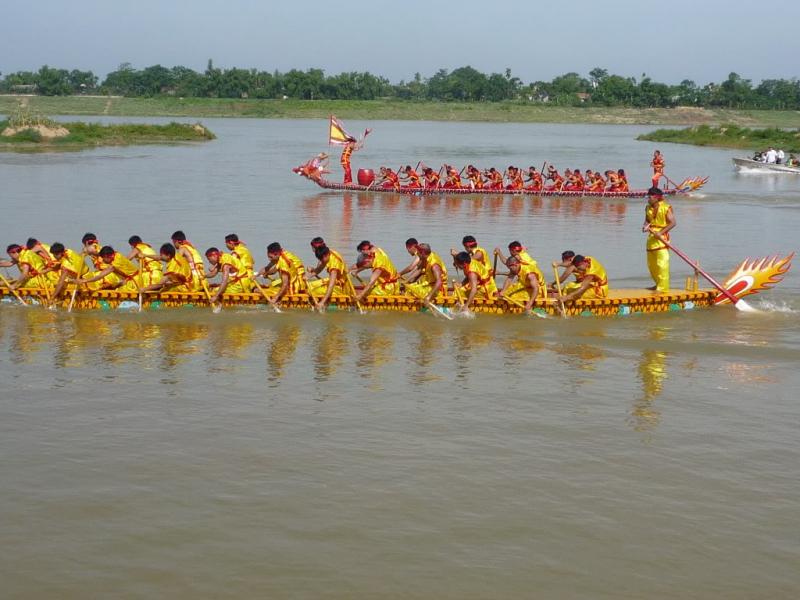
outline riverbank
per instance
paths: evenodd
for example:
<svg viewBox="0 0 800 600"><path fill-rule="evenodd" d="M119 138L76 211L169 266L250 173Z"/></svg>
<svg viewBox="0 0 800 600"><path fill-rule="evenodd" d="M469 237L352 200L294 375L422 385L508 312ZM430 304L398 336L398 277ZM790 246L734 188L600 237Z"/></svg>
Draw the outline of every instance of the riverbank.
<svg viewBox="0 0 800 600"><path fill-rule="evenodd" d="M135 98L92 96L49 97L0 95L0 114L10 114L22 103L31 109L45 114L60 115L156 116L201 118L228 117L322 119L334 114L344 119L373 120L419 120L442 121L619 124L670 125L674 126L735 124L746 127L800 127L800 111L770 111L709 109L686 107L667 109L586 107L570 107L510 102L498 103L457 103L380 100L369 101L228 99L159 97L155 98Z"/></svg>
<svg viewBox="0 0 800 600"><path fill-rule="evenodd" d="M638 136L637 140L686 144L702 146L710 146L749 149L755 151L763 150L770 146L782 149L787 152L800 152L800 130L787 130L774 127L759 129L746 128L731 124L727 124L720 127L711 127L704 125L682 129L661 129Z"/></svg>
<svg viewBox="0 0 800 600"><path fill-rule="evenodd" d="M98 123L71 122L58 124L60 132L58 137L47 135L47 127L37 126L15 127L16 132L12 135L0 135L0 151L79 150L101 146L116 146L195 142L215 139L215 135L201 124L170 123L165 125L127 124L106 125ZM4 132L9 125L9 121L3 120L0 124L0 132Z"/></svg>

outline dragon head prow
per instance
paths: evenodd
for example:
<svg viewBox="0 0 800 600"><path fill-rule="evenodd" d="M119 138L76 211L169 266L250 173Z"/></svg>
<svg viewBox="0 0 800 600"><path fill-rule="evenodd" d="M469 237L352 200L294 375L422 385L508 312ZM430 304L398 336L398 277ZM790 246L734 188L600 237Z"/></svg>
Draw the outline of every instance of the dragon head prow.
<svg viewBox="0 0 800 600"><path fill-rule="evenodd" d="M708 176L704 177L699 177L687 178L682 181L676 188L685 193L686 193L698 190L706 184L709 178Z"/></svg>
<svg viewBox="0 0 800 600"><path fill-rule="evenodd" d="M722 286L733 295L739 298L758 293L759 291L769 289L781 281L790 268L794 252L782 258L777 255L753 259L747 258L728 276ZM715 304L731 303L728 297L720 293L715 297Z"/></svg>

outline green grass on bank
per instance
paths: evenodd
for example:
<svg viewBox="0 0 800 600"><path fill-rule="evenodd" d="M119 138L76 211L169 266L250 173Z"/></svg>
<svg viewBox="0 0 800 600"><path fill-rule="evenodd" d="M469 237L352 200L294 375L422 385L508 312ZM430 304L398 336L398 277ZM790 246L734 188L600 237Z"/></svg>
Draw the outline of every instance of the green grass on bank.
<svg viewBox="0 0 800 600"><path fill-rule="evenodd" d="M23 150L52 149L73 150L101 146L113 146L204 141L214 139L215 135L202 125L171 123L164 125L126 124L105 125L98 123L74 122L59 124L69 130L69 134L63 137L50 139L44 138L35 129L25 129L12 136L0 136L0 149L13 150ZM10 122L4 119L0 124L0 132L6 129Z"/></svg>
<svg viewBox="0 0 800 600"><path fill-rule="evenodd" d="M152 98L4 96L0 96L0 114L11 114L21 102L33 111L50 115L154 116L208 118L214 117L293 118L325 118L332 113L344 119L375 120L415 120L485 122L577 123L668 125L716 125L727 123L750 127L800 127L800 111L771 111L708 109L685 107L670 109L607 108L599 107L568 107L517 102L485 103L469 103L387 100L368 101L227 99L160 97Z"/></svg>
<svg viewBox="0 0 800 600"><path fill-rule="evenodd" d="M759 129L741 127L734 124L726 124L720 127L711 127L704 125L679 130L671 129L660 129L640 136L636 139L648 141L667 142L705 146L711 146L763 150L770 146L789 152L800 152L800 129L794 130L787 130L774 127Z"/></svg>

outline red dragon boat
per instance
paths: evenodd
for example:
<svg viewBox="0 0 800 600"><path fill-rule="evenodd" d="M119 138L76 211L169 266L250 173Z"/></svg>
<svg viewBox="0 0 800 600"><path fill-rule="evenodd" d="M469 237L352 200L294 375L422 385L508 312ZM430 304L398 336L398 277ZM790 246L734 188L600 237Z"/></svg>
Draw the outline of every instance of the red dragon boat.
<svg viewBox="0 0 800 600"><path fill-rule="evenodd" d="M603 191L532 189L525 188L519 189L478 189L468 186L458 188L438 185L434 187L404 186L398 187L376 183L374 170L360 168L357 174L357 183L343 183L327 180L324 175L330 172L326 169L327 153L321 153L306 162L292 169L293 172L315 183L323 189L359 192L371 192L419 196L428 195L495 195L582 197L605 198L641 198L647 195L647 189L637 189L626 191ZM349 174L349 157L353 150L362 147L365 139L371 130L367 129L359 140L346 132L343 125L335 116L331 116L329 127L329 145L338 145L351 146L347 159L347 169ZM667 186L662 192L666 195L686 194L700 189L708 181L708 177L690 177L677 184L666 178L672 187Z"/></svg>

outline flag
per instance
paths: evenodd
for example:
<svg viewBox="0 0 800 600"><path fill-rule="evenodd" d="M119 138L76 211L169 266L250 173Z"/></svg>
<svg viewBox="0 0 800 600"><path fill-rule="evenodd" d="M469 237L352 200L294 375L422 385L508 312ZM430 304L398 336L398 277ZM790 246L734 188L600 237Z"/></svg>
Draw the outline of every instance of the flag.
<svg viewBox="0 0 800 600"><path fill-rule="evenodd" d="M342 124L335 116L331 115L330 117L329 134L329 144L341 145L345 145L350 142L354 142L357 140L352 136L346 132Z"/></svg>

